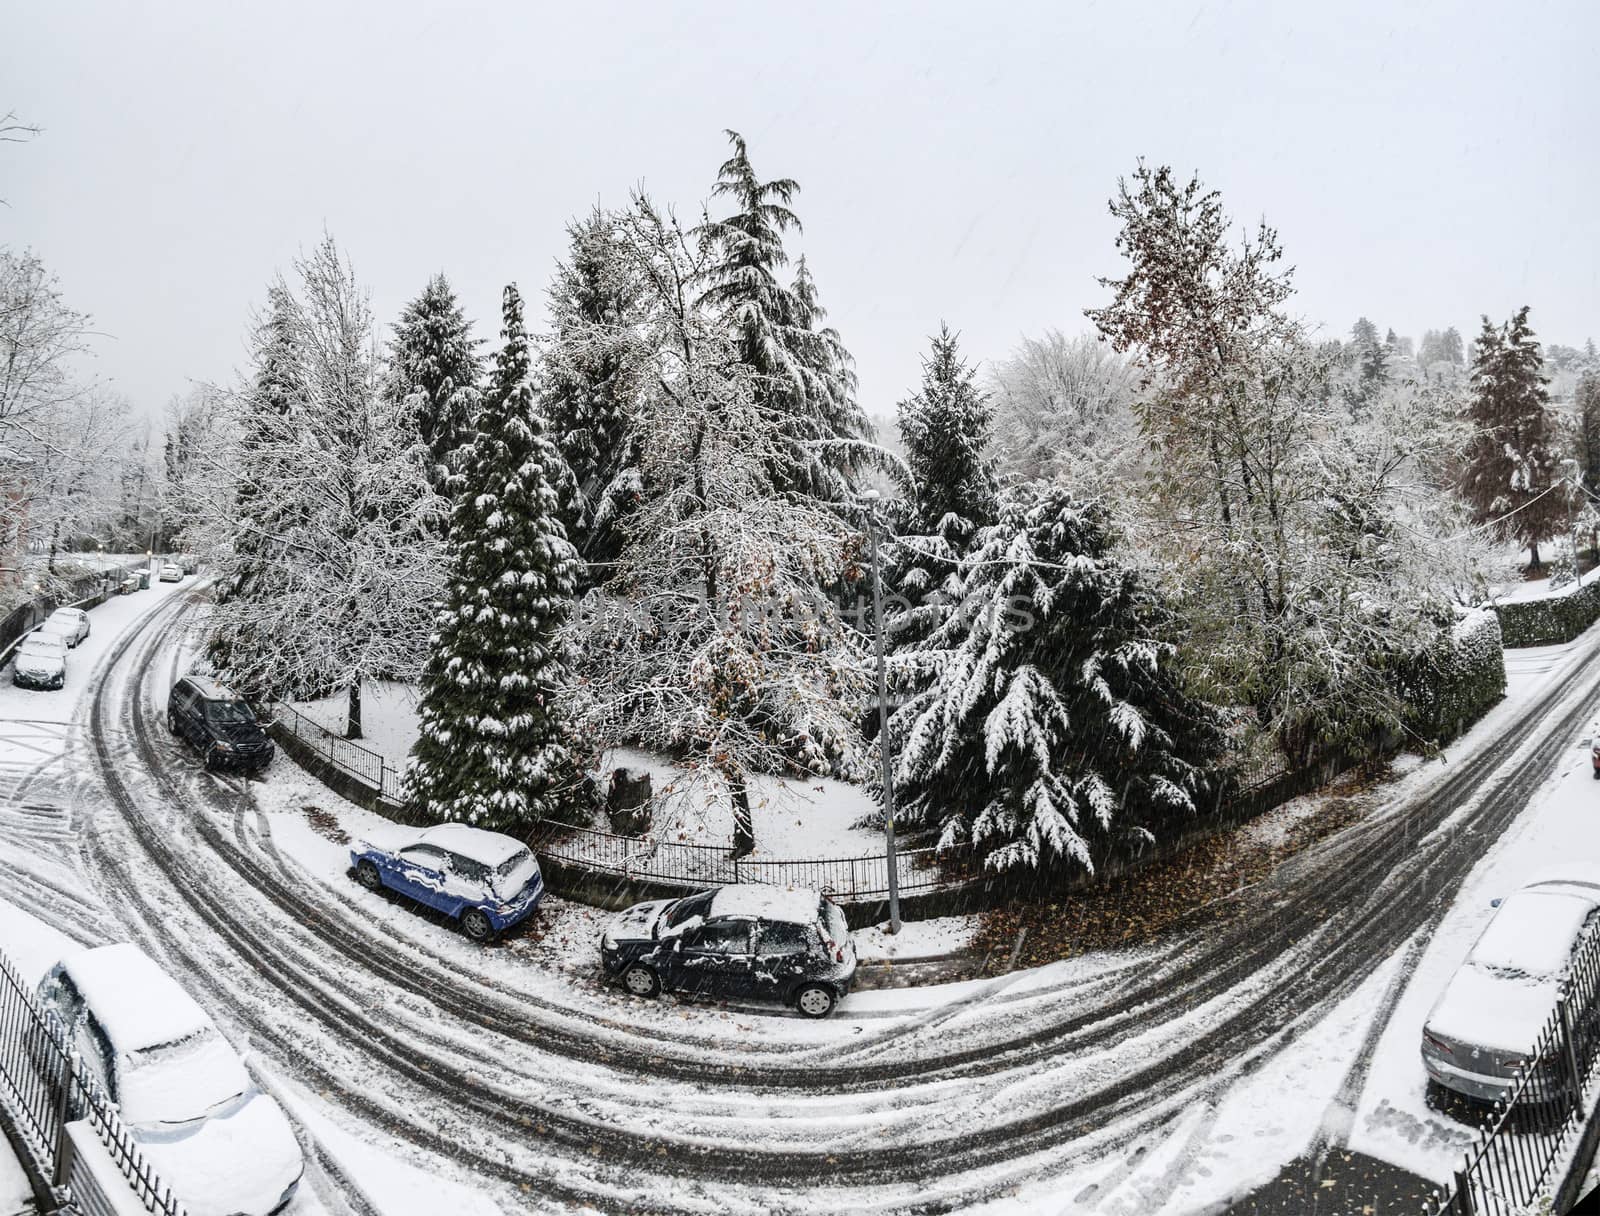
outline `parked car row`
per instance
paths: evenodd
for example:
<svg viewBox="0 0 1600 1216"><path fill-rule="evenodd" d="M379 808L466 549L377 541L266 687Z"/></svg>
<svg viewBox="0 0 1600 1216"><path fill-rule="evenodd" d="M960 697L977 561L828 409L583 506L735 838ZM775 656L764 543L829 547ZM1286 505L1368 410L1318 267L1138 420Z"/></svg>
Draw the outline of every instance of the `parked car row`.
<svg viewBox="0 0 1600 1216"><path fill-rule="evenodd" d="M612 921L598 943L602 973L638 997L653 997L665 990L726 999L774 1000L812 1018L826 1017L852 988L857 967L856 950L841 908L814 890L739 883L675 899L647 901L625 910ZM533 915L545 891L538 863L527 847L513 837L460 824L445 824L423 829L387 846L358 840L350 851L351 873L369 892L388 890L448 917L473 941L486 942Z"/></svg>
<svg viewBox="0 0 1600 1216"><path fill-rule="evenodd" d="M15 651L13 665L13 682L16 686L44 691L59 690L65 686L67 667L67 653L89 636L91 627L87 612L76 608L59 608L22 640Z"/></svg>

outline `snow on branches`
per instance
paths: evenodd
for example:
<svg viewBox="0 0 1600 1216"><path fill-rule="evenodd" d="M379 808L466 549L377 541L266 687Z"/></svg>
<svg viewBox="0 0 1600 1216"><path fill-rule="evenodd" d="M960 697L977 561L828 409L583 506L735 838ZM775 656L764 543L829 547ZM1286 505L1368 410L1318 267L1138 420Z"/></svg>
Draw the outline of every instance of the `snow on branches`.
<svg viewBox="0 0 1600 1216"><path fill-rule="evenodd" d="M792 448L791 420L780 403L757 391L757 378L721 318L696 301L692 285L704 280L706 248L641 196L619 222L618 233L644 286L648 364L624 442L639 455L640 501L623 523L625 542L606 583L587 598L573 627L585 657L575 708L599 744L633 743L673 753L724 783L735 806L735 848L746 852L753 844L746 778L754 771L853 775L860 761L856 718L864 686L860 638L821 589L842 579L854 538L822 502L781 489Z"/></svg>
<svg viewBox="0 0 1600 1216"><path fill-rule="evenodd" d="M503 830L528 827L570 795L576 777L556 703L567 674L558 633L567 616L580 563L561 526L554 475L561 461L534 414L529 349L519 293L510 285L504 295L504 326L490 386L475 422L476 436L461 458L461 473L449 483L455 497L449 535L447 588L423 677L419 735L406 775L407 795L425 818Z"/></svg>
<svg viewBox="0 0 1600 1216"><path fill-rule="evenodd" d="M349 735L360 736L360 684L371 679L415 679L421 665L431 602L439 592L439 542L426 526L440 511L426 477L427 451L407 421L406 408L380 392L367 297L329 237L296 265L300 294L281 280L272 289L270 309L258 336L255 382L231 401L238 429L236 498L211 507L225 513L207 529L221 540L217 574L224 591L208 620L211 657L224 675L250 694L313 698L342 687L350 691Z"/></svg>
<svg viewBox="0 0 1600 1216"><path fill-rule="evenodd" d="M1196 811L1207 786L1206 767L1221 750L1222 736L1211 710L1185 694L1177 671L1174 618L1142 578L1114 557L1105 510L1058 487L1031 483L1003 495L997 522L979 530L961 569L960 601L928 638L894 659L902 679L918 691L891 718L897 806L906 822L941 827L943 846L969 840L983 851L990 868L1065 873L1093 869L1129 832L1143 838Z"/></svg>

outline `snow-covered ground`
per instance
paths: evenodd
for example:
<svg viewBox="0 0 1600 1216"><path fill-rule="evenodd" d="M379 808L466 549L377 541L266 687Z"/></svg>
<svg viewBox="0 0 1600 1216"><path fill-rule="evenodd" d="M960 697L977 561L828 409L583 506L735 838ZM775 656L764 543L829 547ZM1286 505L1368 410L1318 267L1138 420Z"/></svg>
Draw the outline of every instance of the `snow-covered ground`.
<svg viewBox="0 0 1600 1216"><path fill-rule="evenodd" d="M24 1216L35 1211L31 1189L21 1165L7 1141L0 1136L0 1216Z"/></svg>
<svg viewBox="0 0 1600 1216"><path fill-rule="evenodd" d="M881 832L854 826L877 809L862 787L827 779L791 780L759 775L751 781L751 801L756 840L755 857L773 859L879 856L885 851ZM624 766L649 771L658 801L651 837L680 843L728 847L733 837L732 803L724 786L710 775L692 775L660 757L628 748L607 751L596 774L603 786L613 769ZM402 768L419 732L416 688L398 682L375 682L363 685L361 745L383 756L392 767ZM295 703L294 708L331 732L343 735L348 700L340 693L321 700Z"/></svg>
<svg viewBox="0 0 1600 1216"><path fill-rule="evenodd" d="M1583 573L1580 581L1569 581L1557 585L1553 583L1553 576L1534 580L1523 580L1489 588L1494 601L1500 603L1514 603L1570 594L1600 578L1600 566Z"/></svg>

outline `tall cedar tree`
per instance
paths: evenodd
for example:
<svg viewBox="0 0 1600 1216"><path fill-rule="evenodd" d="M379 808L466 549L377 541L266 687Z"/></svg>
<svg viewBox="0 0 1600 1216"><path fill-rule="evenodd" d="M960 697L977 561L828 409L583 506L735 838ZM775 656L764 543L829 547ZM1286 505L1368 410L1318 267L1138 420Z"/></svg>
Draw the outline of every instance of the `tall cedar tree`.
<svg viewBox="0 0 1600 1216"><path fill-rule="evenodd" d="M394 328L387 391L394 402L405 405L429 453L429 482L443 494L457 453L471 438L471 423L478 410L483 367L471 325L443 273L431 278L421 294L406 307Z"/></svg>
<svg viewBox="0 0 1600 1216"><path fill-rule="evenodd" d="M813 280L802 260L795 281L786 288L777 275L788 263L783 234L802 226L790 206L800 186L790 178L761 182L752 168L744 139L737 132L727 131L735 152L720 168L712 196L731 200L735 210L723 219L706 218L697 234L713 251L700 301L717 311L731 329L741 361L754 373L758 405L779 416L786 444L775 473L783 490L802 492L826 501L840 501L850 494L860 445L871 429L855 398L856 382L851 359L834 329L816 327L824 315Z"/></svg>
<svg viewBox="0 0 1600 1216"><path fill-rule="evenodd" d="M1585 371L1579 379L1574 393L1575 417L1580 474L1584 488L1592 495L1600 496L1600 372Z"/></svg>
<svg viewBox="0 0 1600 1216"><path fill-rule="evenodd" d="M1524 306L1507 322L1497 327L1485 315L1473 358L1467 414L1476 431L1463 463L1462 491L1480 523L1503 520L1506 533L1530 550L1531 568L1542 568L1538 546L1557 531L1567 509L1563 495L1549 491L1559 474L1558 423L1550 405L1540 346L1528 324L1529 307Z"/></svg>
<svg viewBox="0 0 1600 1216"><path fill-rule="evenodd" d="M590 216L569 226L570 254L559 267L547 295L554 331L545 345L539 399L551 438L569 471L562 485L563 525L590 572L586 583L603 581L625 544L624 524L642 495L639 454L632 448L630 422L637 406L648 361L642 333L647 317L643 302L645 283L632 254L623 241L616 216L596 208Z"/></svg>
<svg viewBox="0 0 1600 1216"><path fill-rule="evenodd" d="M995 474L988 456L992 413L987 395L976 386L974 371L961 359L957 337L943 322L923 363L922 389L898 404L898 424L911 477L910 493L900 525L898 542L889 548L887 579L898 607L906 608L890 626L896 646L903 647L925 636L942 609L949 582L976 529L993 522L997 510Z"/></svg>
<svg viewBox="0 0 1600 1216"><path fill-rule="evenodd" d="M566 676L557 633L569 614L578 562L558 520L559 500L551 478L560 456L540 431L533 409L529 350L520 296L512 285L504 293L502 346L461 474L452 481L456 501L451 516L448 585L422 684L421 729L407 773L409 796L424 817L499 830L525 828L553 809L574 774L556 707L556 695Z"/></svg>
<svg viewBox="0 0 1600 1216"><path fill-rule="evenodd" d="M293 471L278 464L275 436L305 408L306 387L301 368L302 355L295 304L285 284L278 282L269 289L267 305L253 336L253 376L240 404L236 525L232 528L232 575L221 588L226 597L268 603L281 593L283 580L278 565L283 536L294 522L295 508L282 489ZM284 690L265 686L260 673L270 670L274 647L256 629L241 629L228 636L214 631L208 641L208 658L218 671L233 679L241 692L258 697L272 696Z"/></svg>
<svg viewBox="0 0 1600 1216"><path fill-rule="evenodd" d="M1200 810L1207 790L1206 770L1224 743L1213 710L1186 695L1178 668L1175 618L1137 574L1112 556L1113 536L1102 506L1076 499L1065 488L1029 483L1004 495L996 522L979 530L964 570L963 607L899 664L917 669L924 687L895 713L889 730L897 742L896 793L904 820L941 828L943 847L971 840L993 868L1065 876L1096 868L1118 843L1139 843Z"/></svg>

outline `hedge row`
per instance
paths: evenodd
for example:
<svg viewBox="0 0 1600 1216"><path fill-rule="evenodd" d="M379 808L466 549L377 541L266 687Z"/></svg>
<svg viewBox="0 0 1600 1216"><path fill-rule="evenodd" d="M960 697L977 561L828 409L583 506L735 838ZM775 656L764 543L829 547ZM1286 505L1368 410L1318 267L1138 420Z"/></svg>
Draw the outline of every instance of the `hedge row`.
<svg viewBox="0 0 1600 1216"><path fill-rule="evenodd" d="M1495 605L1494 610L1499 618L1504 646L1511 648L1558 644L1573 640L1600 618L1600 580L1595 580L1568 594L1532 600Z"/></svg>
<svg viewBox="0 0 1600 1216"><path fill-rule="evenodd" d="M1469 612L1441 637L1433 652L1426 657L1430 677L1417 682L1410 691L1411 729L1440 746L1459 736L1504 696L1506 685L1501 621L1493 611L1481 609Z"/></svg>

